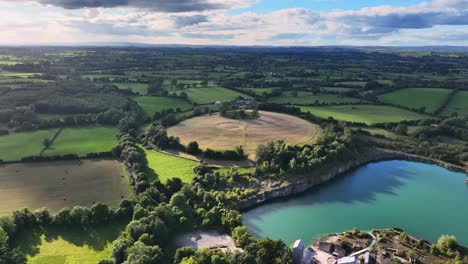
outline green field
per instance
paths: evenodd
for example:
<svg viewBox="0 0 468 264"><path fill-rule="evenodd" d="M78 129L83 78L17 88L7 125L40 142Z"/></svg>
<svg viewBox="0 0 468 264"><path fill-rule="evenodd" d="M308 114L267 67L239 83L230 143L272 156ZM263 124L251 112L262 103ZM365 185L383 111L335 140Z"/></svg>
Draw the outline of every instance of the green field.
<svg viewBox="0 0 468 264"><path fill-rule="evenodd" d="M42 142L43 139L47 138L51 139L58 130L59 129L50 129L46 130L39 130L32 132L11 133L10 135L0 136L0 159L6 161L15 161L19 160L24 157L28 156L39 155L41 150L44 148Z"/></svg>
<svg viewBox="0 0 468 264"><path fill-rule="evenodd" d="M457 112L462 115L468 116L468 91L458 91L452 98L442 113L444 115L448 115L453 112Z"/></svg>
<svg viewBox="0 0 468 264"><path fill-rule="evenodd" d="M300 107L303 112L310 112L315 115L324 118L333 117L334 119L351 122L360 122L368 124L387 122L397 122L403 120L411 120L422 119L428 116L422 114L390 106L374 105L345 105L341 106L328 106L314 107L304 106Z"/></svg>
<svg viewBox="0 0 468 264"><path fill-rule="evenodd" d="M20 249L27 254L28 264L88 264L97 263L103 259L107 259L111 256L112 248L112 243L123 231L127 223L121 221L93 228L82 229L78 228L50 228L40 229L36 228L20 234L15 242L16 247Z"/></svg>
<svg viewBox="0 0 468 264"><path fill-rule="evenodd" d="M258 95L262 96L264 92L265 93L270 93L275 89L279 89L277 88L243 88L243 90L247 90L253 92Z"/></svg>
<svg viewBox="0 0 468 264"><path fill-rule="evenodd" d="M221 174L225 174L229 172L233 169L235 169L240 175L247 174L252 174L254 169L250 167L224 167L222 168L216 169L214 170L218 172Z"/></svg>
<svg viewBox="0 0 468 264"><path fill-rule="evenodd" d="M387 137L385 138L389 138L394 139L399 137L398 135L393 132L384 129L378 128L369 127L367 128L360 128L363 130L368 132L373 135L381 135Z"/></svg>
<svg viewBox="0 0 468 264"><path fill-rule="evenodd" d="M117 129L112 127L94 126L87 126L89 127L69 128L65 128L59 135L50 148L45 151L43 155L51 156L69 154L76 154L82 156L89 153L110 151L117 143L116 134L117 136Z"/></svg>
<svg viewBox="0 0 468 264"><path fill-rule="evenodd" d="M320 89L323 93L323 91L328 92L346 92L352 90L353 90L353 88L337 87L321 87Z"/></svg>
<svg viewBox="0 0 468 264"><path fill-rule="evenodd" d="M362 81L347 81L343 82L338 82L335 84L340 85L344 85L358 87L365 87L367 83L368 82Z"/></svg>
<svg viewBox="0 0 468 264"><path fill-rule="evenodd" d="M385 103L389 103L402 106L407 107L414 109L419 109L425 106L425 112L432 113L440 107L444 102L451 90L447 89L431 88L405 88L407 89L402 89L392 92L384 94L378 97L379 100Z"/></svg>
<svg viewBox="0 0 468 264"><path fill-rule="evenodd" d="M0 65L15 65L19 63L20 62L12 61L4 60L0 60Z"/></svg>
<svg viewBox="0 0 468 264"><path fill-rule="evenodd" d="M159 112L163 110L172 108L174 109L179 108L184 111L191 109L192 105L186 101L182 99L178 98L165 97L147 96L139 96L133 98L143 109L148 117L153 117L154 113Z"/></svg>
<svg viewBox="0 0 468 264"><path fill-rule="evenodd" d="M198 163L198 162L174 156L157 151L153 150L145 150L146 155L148 162L148 166L157 174L160 181L164 183L169 179L175 177L179 178L184 182L190 183L194 176L193 169Z"/></svg>
<svg viewBox="0 0 468 264"><path fill-rule="evenodd" d="M129 90L133 91L135 93L142 95L146 94L148 89L148 84L144 83L113 83L113 85L114 85L120 89Z"/></svg>
<svg viewBox="0 0 468 264"><path fill-rule="evenodd" d="M109 74L104 74L96 73L94 74L88 74L82 75L82 77L89 78L91 80L93 80L97 78L108 78L112 80L113 79L117 78L121 78L123 76L119 75Z"/></svg>
<svg viewBox="0 0 468 264"><path fill-rule="evenodd" d="M293 96L292 92L286 92L279 96L270 98L269 97L268 102L274 103L285 104L309 105L316 103L323 103L327 104L332 103L357 103L363 101L359 99L349 97L345 97L333 94L318 94L314 95L312 92L308 92L298 91L297 96Z"/></svg>
<svg viewBox="0 0 468 264"><path fill-rule="evenodd" d="M63 120L63 118L67 115L53 114L37 114L37 115L40 119L47 120L57 119L58 120Z"/></svg>
<svg viewBox="0 0 468 264"><path fill-rule="evenodd" d="M187 94L190 100L198 104L209 104L218 101L229 101L233 100L238 97L241 96L245 98L250 98L250 96L231 90L221 87L215 86L210 87L202 88L191 88L184 90Z"/></svg>
<svg viewBox="0 0 468 264"><path fill-rule="evenodd" d="M9 77L26 78L31 77L40 73L28 73L16 72L12 72L0 71L0 77Z"/></svg>

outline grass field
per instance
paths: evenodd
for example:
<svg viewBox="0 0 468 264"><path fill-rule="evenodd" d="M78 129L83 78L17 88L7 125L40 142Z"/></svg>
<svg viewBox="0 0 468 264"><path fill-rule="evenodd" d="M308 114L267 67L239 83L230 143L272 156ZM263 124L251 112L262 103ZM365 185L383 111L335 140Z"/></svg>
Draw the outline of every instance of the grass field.
<svg viewBox="0 0 468 264"><path fill-rule="evenodd" d="M0 65L15 65L19 63L19 62L14 61L2 60L0 58Z"/></svg>
<svg viewBox="0 0 468 264"><path fill-rule="evenodd" d="M168 134L172 136L178 136L183 144L187 144L191 141L197 141L202 149L210 148L220 150L227 149L232 149L237 145L243 145L245 152L251 154L255 152L257 145L272 141L279 138L284 139L287 143L297 145L315 142L321 134L321 130L318 126L296 117L283 114L268 112L260 112L260 118L252 120L237 120L225 118L218 115L196 117L182 122L176 126L168 128Z"/></svg>
<svg viewBox="0 0 468 264"><path fill-rule="evenodd" d="M94 74L86 74L81 76L87 78L93 80L97 78L108 78L112 80L113 79L122 77L121 75L107 74L96 73Z"/></svg>
<svg viewBox="0 0 468 264"><path fill-rule="evenodd" d="M66 115L54 114L37 114L37 116L41 119L46 120L50 120L54 119L63 120L63 119L65 116Z"/></svg>
<svg viewBox="0 0 468 264"><path fill-rule="evenodd" d="M368 127L370 128L360 128L363 130L368 132L373 135L381 135L387 137L385 138L390 138L392 139L397 138L400 136L396 134L395 133L384 129L376 128Z"/></svg>
<svg viewBox="0 0 468 264"><path fill-rule="evenodd" d="M148 161L148 166L157 174L160 181L164 183L169 179L175 177L179 178L184 182L190 183L194 176L193 169L194 166L198 165L198 162L182 158L177 157L157 151L153 150L144 150Z"/></svg>
<svg viewBox="0 0 468 264"><path fill-rule="evenodd" d="M397 105L401 105L409 108L418 109L424 106L427 113L432 113L440 107L443 103L451 90L447 89L431 88L405 88L407 89L402 89L392 92L384 94L378 97L379 100L385 103L389 103Z"/></svg>
<svg viewBox="0 0 468 264"><path fill-rule="evenodd" d="M153 117L154 113L159 112L165 109L173 108L174 109L179 108L184 111L191 109L192 105L186 101L182 99L178 98L163 97L147 96L139 96L133 98L143 109L148 117Z"/></svg>
<svg viewBox="0 0 468 264"><path fill-rule="evenodd" d="M212 103L216 101L228 101L233 100L238 97L241 96L245 98L250 98L250 96L231 90L221 87L215 86L210 87L202 88L191 88L184 90L187 94L190 100L198 104L208 104Z"/></svg>
<svg viewBox="0 0 468 264"><path fill-rule="evenodd" d="M258 95L262 96L264 92L265 93L271 93L274 89L278 89L276 88L245 88L242 90L247 90L253 92Z"/></svg>
<svg viewBox="0 0 468 264"><path fill-rule="evenodd" d="M142 95L146 94L148 89L148 84L144 83L113 83L113 85L114 85L120 89L129 90L133 91L135 93Z"/></svg>
<svg viewBox="0 0 468 264"><path fill-rule="evenodd" d="M117 129L112 127L94 126L87 126L89 127L69 128L64 128L57 138L53 143L51 147L46 150L43 154L48 156L70 154L75 154L83 156L89 153L110 151L117 142L116 136L117 134Z"/></svg>
<svg viewBox="0 0 468 264"><path fill-rule="evenodd" d="M39 155L43 147L42 140L46 138L51 139L58 130L59 129L50 129L46 130L39 130L32 132L11 133L10 135L0 136L0 159L6 161L15 161L19 160L24 157L28 156Z"/></svg>
<svg viewBox="0 0 468 264"><path fill-rule="evenodd" d="M441 114L448 115L453 112L457 112L462 115L468 116L468 91L458 91L452 98L446 107Z"/></svg>
<svg viewBox="0 0 468 264"><path fill-rule="evenodd" d="M397 122L403 120L409 120L422 119L428 116L399 108L389 106L375 105L345 105L341 106L332 106L310 107L306 106L300 107L303 112L310 112L315 115L324 118L332 117L338 120L353 122L360 122L368 124L387 122Z"/></svg>
<svg viewBox="0 0 468 264"><path fill-rule="evenodd" d="M9 77L26 78L31 77L40 73L30 73L16 72L12 72L0 71L0 76L3 77Z"/></svg>
<svg viewBox="0 0 468 264"><path fill-rule="evenodd" d="M118 221L108 225L102 225L97 227L84 229L78 228L68 228L50 227L41 229L37 228L20 233L14 243L17 247L27 254L27 263L32 264L92 264L97 263L103 259L108 259L111 255L112 247L112 243L124 230L127 223L123 221Z"/></svg>
<svg viewBox="0 0 468 264"><path fill-rule="evenodd" d="M267 101L273 103L286 104L307 105L317 103L315 102L322 103L357 103L364 100L362 100L355 98L348 97L344 97L333 94L318 94L314 95L312 92L308 92L298 91L297 96L293 96L291 92L286 92L279 96L270 98Z"/></svg>
<svg viewBox="0 0 468 264"><path fill-rule="evenodd" d="M32 210L43 207L47 207L54 212L64 207L68 207L76 205L90 206L95 202L103 202L113 206L118 206L123 197L127 197L130 193L127 183L128 180L122 177L121 165L118 161L110 160L83 160L81 161L58 161L52 162L18 163L0 166L0 215L4 215L9 214L16 209L26 207Z"/></svg>
<svg viewBox="0 0 468 264"><path fill-rule="evenodd" d="M343 82L338 82L335 84L340 85L344 85L358 87L365 87L367 83L368 82L362 81L347 81Z"/></svg>
<svg viewBox="0 0 468 264"><path fill-rule="evenodd" d="M321 91L330 92L344 92L348 91L353 90L352 88L338 87L321 87L320 89Z"/></svg>

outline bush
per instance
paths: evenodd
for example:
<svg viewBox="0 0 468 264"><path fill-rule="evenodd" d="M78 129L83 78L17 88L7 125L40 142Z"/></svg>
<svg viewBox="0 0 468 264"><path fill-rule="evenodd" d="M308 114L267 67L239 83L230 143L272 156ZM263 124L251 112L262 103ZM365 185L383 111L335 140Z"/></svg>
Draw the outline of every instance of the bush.
<svg viewBox="0 0 468 264"><path fill-rule="evenodd" d="M442 253L447 254L451 251L455 250L458 246L458 244L455 237L454 236L442 235L437 242L436 246L438 250Z"/></svg>

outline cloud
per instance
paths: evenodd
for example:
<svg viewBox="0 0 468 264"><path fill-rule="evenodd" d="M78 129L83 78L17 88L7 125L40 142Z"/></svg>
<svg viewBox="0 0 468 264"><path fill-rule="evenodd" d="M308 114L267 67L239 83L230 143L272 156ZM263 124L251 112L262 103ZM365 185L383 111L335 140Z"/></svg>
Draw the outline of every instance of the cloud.
<svg viewBox="0 0 468 264"><path fill-rule="evenodd" d="M160 12L174 13L187 12L197 12L211 10L224 10L242 7L244 7L250 4L252 0L6 0L11 2L30 1L36 2L45 5L49 5L59 7L66 9L98 8L106 8L127 7L141 9L145 9Z"/></svg>
<svg viewBox="0 0 468 264"><path fill-rule="evenodd" d="M208 22L208 17L205 15L192 15L190 16L173 16L173 19L175 24L177 28L181 28L189 26L191 26L199 24L203 22Z"/></svg>
<svg viewBox="0 0 468 264"><path fill-rule="evenodd" d="M384 6L380 6L365 8L355 11L345 10L347 11L334 11L326 15L328 20L352 26L350 33L362 34L377 33L387 33L397 31L401 29L420 29L429 28L440 25L468 25L468 0L436 0L432 2L426 2L419 4L406 7Z"/></svg>
<svg viewBox="0 0 468 264"><path fill-rule="evenodd" d="M94 23L83 21L74 21L67 23L67 26L80 29L83 32L101 35L112 35L129 36L133 35L146 36L167 36L171 34L168 32L160 31L156 31L147 27L142 25L138 26L130 25L120 25L109 23Z"/></svg>
<svg viewBox="0 0 468 264"><path fill-rule="evenodd" d="M232 34L213 34L195 33L191 33L185 32L187 33L181 33L180 35L185 38L205 39L216 40L228 40L232 39L236 37L236 35Z"/></svg>
<svg viewBox="0 0 468 264"><path fill-rule="evenodd" d="M404 43L411 44L418 43L426 45L431 43L462 44L466 39L468 20L468 0L436 0L403 7L389 5L369 7L356 10L336 10L325 12L320 12L304 8L296 8L282 9L265 13L257 13L252 9L238 13L228 12L228 9L247 5L259 0L92 0L0 0L0 36L5 40L27 39L36 28L45 27L57 36L69 36L69 38L87 38L79 41L92 41L99 38L124 40L154 43L218 44L224 40L230 44L245 45L324 45L357 44L370 45ZM23 4L28 9L34 9L34 15L23 13ZM61 10L50 6L62 7L68 10ZM42 33L46 34L45 30L35 30ZM41 38L41 34L33 36ZM33 1L34 5L26 4Z"/></svg>
<svg viewBox="0 0 468 264"><path fill-rule="evenodd" d="M279 33L281 34L277 34L268 38L268 40L272 41L281 40L282 40L301 39L306 37L310 34L298 33Z"/></svg>

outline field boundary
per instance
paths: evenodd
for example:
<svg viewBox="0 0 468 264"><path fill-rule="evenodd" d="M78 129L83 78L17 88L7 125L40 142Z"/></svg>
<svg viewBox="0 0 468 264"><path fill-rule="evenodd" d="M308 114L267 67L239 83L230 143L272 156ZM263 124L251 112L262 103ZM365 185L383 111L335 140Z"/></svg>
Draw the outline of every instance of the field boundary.
<svg viewBox="0 0 468 264"><path fill-rule="evenodd" d="M240 168L252 168L253 164L253 161L249 160L250 159L240 161L230 160L215 160L209 159L199 156L192 155L187 153L181 152L184 155L178 155L172 152L173 151L178 151L176 150L172 150L168 149L164 150L157 148L154 144L150 143L147 144L150 150L152 150L177 158L184 159L189 161L202 162L207 162L210 167L217 168L235 167ZM236 163L240 163L239 162L243 163L248 162L252 165L245 166L241 166ZM219 162L224 162L230 164L222 164Z"/></svg>
<svg viewBox="0 0 468 264"><path fill-rule="evenodd" d="M50 142L49 146L47 147L45 147L40 151L39 156L42 156L45 151L52 146L55 141L64 128L62 127L60 127L51 139Z"/></svg>
<svg viewBox="0 0 468 264"><path fill-rule="evenodd" d="M458 89L453 89L447 96L444 101L443 103L439 108L434 111L434 115L436 115L436 116L443 112L448 106L455 96L459 91Z"/></svg>

